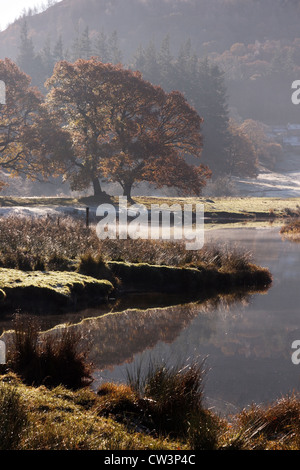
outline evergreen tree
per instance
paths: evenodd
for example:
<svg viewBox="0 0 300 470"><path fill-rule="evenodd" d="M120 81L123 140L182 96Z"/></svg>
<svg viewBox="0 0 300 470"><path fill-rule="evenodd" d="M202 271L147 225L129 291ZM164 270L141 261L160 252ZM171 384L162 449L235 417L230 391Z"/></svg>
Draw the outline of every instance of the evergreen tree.
<svg viewBox="0 0 300 470"><path fill-rule="evenodd" d="M160 73L160 77L161 85L166 91L170 91L174 89L174 79L171 78L174 77L174 59L171 53L170 48L170 39L169 35L166 35L162 42L157 58L157 63L159 67Z"/></svg>
<svg viewBox="0 0 300 470"><path fill-rule="evenodd" d="M160 67L158 63L158 61L156 47L153 41L151 41L148 46L145 50L144 54L145 62L143 72L144 75L147 80L154 84L160 84L161 80L160 71Z"/></svg>
<svg viewBox="0 0 300 470"><path fill-rule="evenodd" d="M80 58L87 60L91 57L92 53L92 46L90 38L89 29L88 25L82 34L79 45L79 52Z"/></svg>
<svg viewBox="0 0 300 470"><path fill-rule="evenodd" d="M135 70L139 70L140 72L144 74L146 61L145 54L145 52L142 45L140 44L136 52L133 57L132 62L131 68Z"/></svg>
<svg viewBox="0 0 300 470"><path fill-rule="evenodd" d="M195 94L199 92L198 71L198 59L192 50L192 44L189 38L180 48L174 71L174 87L184 92L193 105L195 105L193 98Z"/></svg>
<svg viewBox="0 0 300 470"><path fill-rule="evenodd" d="M20 68L26 73L33 70L35 65L35 54L34 47L32 39L28 36L28 30L27 21L25 20L22 26L20 36L19 47L19 51L17 59L17 63Z"/></svg>
<svg viewBox="0 0 300 470"><path fill-rule="evenodd" d="M203 156L203 161L209 165L213 173L213 177L221 175L227 172L229 153L229 146L231 138L228 126L229 122L226 91L223 75L218 66L209 64L208 60L206 59L199 64L198 77L199 88L198 93L193 94L194 104L198 112L204 120L202 128L204 137Z"/></svg>
<svg viewBox="0 0 300 470"><path fill-rule="evenodd" d="M60 35L54 47L53 52L53 57L54 63L58 62L59 61L64 60L65 57L62 36Z"/></svg>
<svg viewBox="0 0 300 470"><path fill-rule="evenodd" d="M109 47L107 37L106 35L103 31L98 34L94 43L94 50L95 56L99 58L101 62L106 63L107 63L111 62L111 58L109 52Z"/></svg>
<svg viewBox="0 0 300 470"><path fill-rule="evenodd" d="M76 25L75 30L75 35L71 46L71 50L70 57L71 61L75 62L76 60L80 58L80 52L81 54L80 45L79 29L78 25Z"/></svg>
<svg viewBox="0 0 300 470"><path fill-rule="evenodd" d="M43 63L40 55L36 55L32 39L29 37L27 23L26 18L22 26L20 37L19 47L19 51L17 59L17 63L21 70L27 74L32 78L32 84L43 90L44 79L45 77Z"/></svg>
<svg viewBox="0 0 300 470"><path fill-rule="evenodd" d="M45 42L44 46L40 54L44 70L45 79L50 77L52 75L55 62L53 52L52 54L51 45L51 40L49 36L48 37Z"/></svg>
<svg viewBox="0 0 300 470"><path fill-rule="evenodd" d="M122 62L122 57L123 57L121 49L119 44L119 40L118 36L117 31L113 31L113 32L110 37L108 42L109 52L111 59L112 64L117 64Z"/></svg>

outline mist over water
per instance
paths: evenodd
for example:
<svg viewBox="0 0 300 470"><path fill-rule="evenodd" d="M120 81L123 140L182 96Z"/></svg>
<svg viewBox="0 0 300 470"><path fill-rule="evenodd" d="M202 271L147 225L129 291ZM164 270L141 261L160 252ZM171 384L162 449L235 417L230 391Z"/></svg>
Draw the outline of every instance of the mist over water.
<svg viewBox="0 0 300 470"><path fill-rule="evenodd" d="M44 318L43 323L49 327L71 321L71 328L79 329L83 337L83 349L89 349L89 356L95 367L93 389L106 381L127 382L128 372L135 373L141 366L143 375L151 361L164 361L171 365L184 364L195 359L201 361L206 358L205 396L208 404L217 411L225 414L237 411L248 405L267 403L283 395L299 391L300 381L300 369L291 361L293 341L300 339L298 282L300 273L298 244L282 240L278 227L270 228L249 228L209 230L205 234L206 243L213 241L219 244L236 245L252 253L254 262L270 269L273 275L273 284L267 291L251 295L243 294L216 297L191 303L182 303L179 298L169 300L163 296L131 297L128 303L112 304L109 309L95 309L73 314Z"/></svg>

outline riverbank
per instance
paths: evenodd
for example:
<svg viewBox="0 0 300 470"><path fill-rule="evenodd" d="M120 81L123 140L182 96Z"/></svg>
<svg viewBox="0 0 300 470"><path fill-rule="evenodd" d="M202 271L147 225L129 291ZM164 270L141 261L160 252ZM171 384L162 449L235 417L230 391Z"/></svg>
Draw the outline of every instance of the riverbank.
<svg viewBox="0 0 300 470"><path fill-rule="evenodd" d="M251 264L244 268L233 271L226 271L209 268L179 268L168 266L158 266L146 264L137 264L111 261L106 264L107 275L116 279L115 284L104 278L98 279L77 273L40 271L26 272L14 269L0 268L0 304L2 312L9 310L19 309L37 313L61 312L93 307L107 303L112 295L117 298L134 293L148 293L176 294L181 296L183 302L199 299L204 295L216 293L221 294L227 294L237 292L252 293L258 291L266 291L272 283L272 276L268 269Z"/></svg>
<svg viewBox="0 0 300 470"><path fill-rule="evenodd" d="M25 385L13 372L0 376L0 450L7 450L146 450L182 450L300 450L300 400L297 396L281 398L275 402L264 406L254 406L226 419L220 417L198 404L198 413L195 408L192 415L198 419L189 426L187 419L191 419L191 407L186 404L188 396L188 384L177 377L175 383L182 388L175 388L168 402L166 397L156 395L156 399L151 398L153 391L141 397L130 385L104 384L97 393L85 388L73 391L61 386L49 389L44 386L36 387ZM173 416L169 415L173 406L175 410L181 405L181 412L177 414L177 423L186 433L171 431L164 431L165 424L172 425ZM174 385L172 373L168 380ZM166 423L166 418L170 418L171 423Z"/></svg>
<svg viewBox="0 0 300 470"><path fill-rule="evenodd" d="M33 309L38 312L75 310L79 308L90 307L107 303L110 297L118 298L131 293L151 293L176 294L189 301L201 297L205 293L228 293L243 289L245 291L266 290L272 284L272 276L269 270L253 263L249 254L233 247L217 245L208 245L199 250L192 251L186 250L183 242L140 240L99 240L94 227L87 227L80 221L67 217L54 224L50 218L23 218L14 216L0 219L0 294L1 310L9 309Z"/></svg>
<svg viewBox="0 0 300 470"><path fill-rule="evenodd" d="M154 449L182 449L196 448L190 442L170 436L162 438L148 432L152 429L140 419L145 416L140 404L127 386L121 387L110 384L102 389L102 394L96 396L95 402L95 392L90 396L90 390L82 390L74 392L60 386L56 391L57 396L53 397L52 391L42 387L37 389L27 386L24 390L24 400L26 407L30 403L32 414L30 418L31 428L24 428L25 437L18 444L18 449L35 447L42 449L62 448L123 450ZM206 444L218 449L298 449L299 445L297 423L299 423L299 406L298 397L290 399L285 398L266 406L255 406L240 413L229 416L224 420L219 420L218 415L213 431L217 431L217 442L214 433L208 435L204 433ZM128 344L128 338L121 333L120 339L122 350ZM85 404L72 411L74 401ZM146 399L142 403L146 406L153 398ZM107 427L107 420L112 420L111 428ZM259 311L259 317L264 318L266 313L264 309L264 316ZM198 342L200 334L195 330ZM127 331L122 324L121 332ZM117 328L109 328L108 333L113 331ZM239 385L242 390L241 380L239 375ZM102 426L106 426L107 434L103 430ZM172 316L168 323L172 325ZM224 374L230 374L229 368ZM76 398L67 398L75 394ZM85 433L84 427L90 431ZM160 323L156 330L161 329ZM109 355L113 356L110 348ZM272 345L274 339L271 334ZM6 375L5 381L9 380ZM85 420L83 425L81 419ZM47 404L48 400L52 405ZM250 315L247 322L251 319ZM150 436L152 441L148 440Z"/></svg>
<svg viewBox="0 0 300 470"><path fill-rule="evenodd" d="M299 213L300 197L221 197L211 198L201 197L197 198L163 197L143 197L133 197L133 203L142 204L149 210L152 204L166 204L170 206L174 204L179 204L183 207L184 204L192 204L194 211L196 204L203 204L206 223L225 223L243 221L271 222L280 219L284 219L292 215ZM91 218L95 216L96 208L103 202L107 203L107 200L104 201L98 200L93 197L76 198L58 197L6 197L2 196L0 199L0 215L26 215L49 216L58 217L64 215L70 215L81 218L85 221L86 213L86 207L90 207L90 212ZM118 197L110 197L110 203L117 207L118 203Z"/></svg>
<svg viewBox="0 0 300 470"><path fill-rule="evenodd" d="M300 242L300 218L295 218L297 219L289 221L281 228L280 233L282 234L283 238L294 242Z"/></svg>

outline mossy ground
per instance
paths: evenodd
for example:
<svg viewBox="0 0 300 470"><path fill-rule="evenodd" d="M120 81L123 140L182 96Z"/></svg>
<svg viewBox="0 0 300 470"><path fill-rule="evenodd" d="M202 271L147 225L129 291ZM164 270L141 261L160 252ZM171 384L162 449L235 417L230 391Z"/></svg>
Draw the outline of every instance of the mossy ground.
<svg viewBox="0 0 300 470"><path fill-rule="evenodd" d="M106 280L100 280L77 273L56 271L58 272L24 271L13 269L0 268L0 300L2 304L16 307L31 304L55 305L58 307L70 307L79 304L91 303L93 301L105 301L113 288L112 284Z"/></svg>
<svg viewBox="0 0 300 470"><path fill-rule="evenodd" d="M205 268L162 266L155 266L144 263L108 262L106 277L116 279L115 285L107 279L99 279L73 272L61 271L52 272L30 271L24 271L13 269L0 268L0 300L2 307L28 309L32 311L55 311L94 306L107 302L110 294L114 291L118 295L122 295L132 292L152 292L168 294L181 293L184 299L196 299L206 290L226 293L243 288L248 291L268 289L272 281L271 273L267 269L250 264L244 269L233 270Z"/></svg>

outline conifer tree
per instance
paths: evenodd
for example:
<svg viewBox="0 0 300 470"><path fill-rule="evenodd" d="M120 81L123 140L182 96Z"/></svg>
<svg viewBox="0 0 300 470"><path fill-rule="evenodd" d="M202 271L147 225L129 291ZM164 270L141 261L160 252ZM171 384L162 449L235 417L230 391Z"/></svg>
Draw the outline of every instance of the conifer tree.
<svg viewBox="0 0 300 470"><path fill-rule="evenodd" d="M97 36L94 43L94 50L95 56L99 58L101 62L105 63L109 63L111 60L111 58L109 54L109 47L106 34L102 31L97 35Z"/></svg>
<svg viewBox="0 0 300 470"><path fill-rule="evenodd" d="M161 86L167 91L171 91L174 87L174 80L171 79L174 77L174 59L171 53L170 48L170 39L169 35L166 35L161 44L161 46L157 56L157 62L160 70L160 74Z"/></svg>
<svg viewBox="0 0 300 470"><path fill-rule="evenodd" d="M23 23L20 35L19 47L19 51L17 59L17 63L21 70L27 74L32 78L32 84L42 89L44 81L44 73L42 60L40 56L36 55L32 39L29 36L27 23L26 18Z"/></svg>
<svg viewBox="0 0 300 470"><path fill-rule="evenodd" d="M59 36L53 50L53 58L55 64L57 62L65 59L64 49L62 37L60 34Z"/></svg>
<svg viewBox="0 0 300 470"><path fill-rule="evenodd" d="M79 45L79 50L80 58L87 60L91 57L92 53L92 46L90 38L89 27L87 26L81 36L80 42Z"/></svg>
<svg viewBox="0 0 300 470"><path fill-rule="evenodd" d="M51 40L49 36L48 36L46 40L43 48L41 52L40 51L40 56L43 64L45 79L50 77L52 75L53 69L55 62L51 47Z"/></svg>
<svg viewBox="0 0 300 470"><path fill-rule="evenodd" d="M117 64L122 62L122 52L120 48L118 36L117 31L113 31L110 37L108 42L111 60L112 64Z"/></svg>
<svg viewBox="0 0 300 470"><path fill-rule="evenodd" d="M206 58L204 61L200 62L197 80L199 84L199 88L198 93L193 93L194 103L197 110L204 120L203 127L204 142L203 151L203 161L210 165L214 177L227 173L229 153L229 146L231 138L229 130L229 120L227 102L226 89L223 74L217 65L211 65Z"/></svg>
<svg viewBox="0 0 300 470"><path fill-rule="evenodd" d="M19 47L19 51L17 59L18 66L26 73L27 73L34 68L35 60L35 52L33 43L32 39L28 36L28 30L27 21L25 20L22 26L20 36Z"/></svg>

